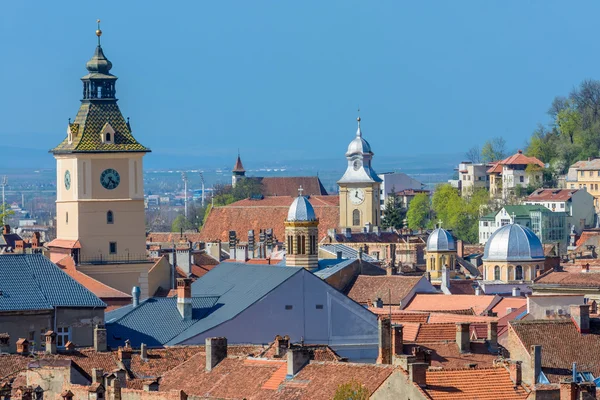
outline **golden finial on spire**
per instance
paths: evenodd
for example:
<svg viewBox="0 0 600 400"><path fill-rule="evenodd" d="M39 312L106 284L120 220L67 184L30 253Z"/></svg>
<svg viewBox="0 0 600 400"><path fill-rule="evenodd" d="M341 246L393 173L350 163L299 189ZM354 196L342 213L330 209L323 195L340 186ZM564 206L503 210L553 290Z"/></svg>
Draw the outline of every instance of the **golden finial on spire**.
<svg viewBox="0 0 600 400"><path fill-rule="evenodd" d="M100 28L100 19L97 20L98 27L96 31L96 34L98 38L98 45L100 45L100 38L102 34L102 32Z"/></svg>
<svg viewBox="0 0 600 400"><path fill-rule="evenodd" d="M360 114L360 106L357 111L358 111L358 115L357 120L359 122L361 121Z"/></svg>

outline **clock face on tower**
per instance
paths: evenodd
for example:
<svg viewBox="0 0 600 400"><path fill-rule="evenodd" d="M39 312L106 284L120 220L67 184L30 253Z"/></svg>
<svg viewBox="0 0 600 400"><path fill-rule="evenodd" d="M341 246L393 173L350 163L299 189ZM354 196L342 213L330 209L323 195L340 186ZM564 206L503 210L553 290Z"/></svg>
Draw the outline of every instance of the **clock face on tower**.
<svg viewBox="0 0 600 400"><path fill-rule="evenodd" d="M100 177L100 181L103 187L109 190L115 189L119 185L120 181L120 177L119 173L115 170L110 168L103 171Z"/></svg>
<svg viewBox="0 0 600 400"><path fill-rule="evenodd" d="M69 190L71 185L71 178L70 171L68 170L66 170L64 176L64 182L66 190Z"/></svg>
<svg viewBox="0 0 600 400"><path fill-rule="evenodd" d="M357 188L351 188L348 193L350 201L354 204L356 205L361 204L364 202L365 198L365 194L363 189Z"/></svg>
<svg viewBox="0 0 600 400"><path fill-rule="evenodd" d="M354 160L352 166L353 164L353 168L356 172L357 171L361 168L362 164L363 163L359 160Z"/></svg>

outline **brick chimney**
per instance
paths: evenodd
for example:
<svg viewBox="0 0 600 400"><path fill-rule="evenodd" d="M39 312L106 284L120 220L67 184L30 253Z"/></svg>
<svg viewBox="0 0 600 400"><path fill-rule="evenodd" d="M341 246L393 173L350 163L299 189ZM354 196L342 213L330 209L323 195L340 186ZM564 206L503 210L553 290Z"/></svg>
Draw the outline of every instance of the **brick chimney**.
<svg viewBox="0 0 600 400"><path fill-rule="evenodd" d="M205 341L206 363L205 371L210 371L214 368L223 360L227 357L227 339L224 337L213 337L211 338L206 338Z"/></svg>
<svg viewBox="0 0 600 400"><path fill-rule="evenodd" d="M24 355L28 355L29 353L29 348L30 342L25 338L19 338L16 343L16 350L17 354Z"/></svg>
<svg viewBox="0 0 600 400"><path fill-rule="evenodd" d="M487 339L489 347L492 352L497 352L498 350L497 330L498 326L498 322L496 321L491 321L487 323Z"/></svg>
<svg viewBox="0 0 600 400"><path fill-rule="evenodd" d="M378 326L379 344L378 348L379 352L377 360L377 364L391 364L391 352L392 348L391 339L391 320L385 317L378 319Z"/></svg>
<svg viewBox="0 0 600 400"><path fill-rule="evenodd" d="M286 377L290 378L294 376L309 362L310 358L310 354L308 350L304 348L292 348L287 353L287 373Z"/></svg>
<svg viewBox="0 0 600 400"><path fill-rule="evenodd" d="M286 353L288 350L290 343L290 339L287 335L283 337L279 335L278 334L275 338L274 344L275 356L278 357L283 357Z"/></svg>
<svg viewBox="0 0 600 400"><path fill-rule="evenodd" d="M586 265L582 265L581 272L584 273L588 273L590 270L590 264L588 263L584 264Z"/></svg>
<svg viewBox="0 0 600 400"><path fill-rule="evenodd" d="M64 400L71 400L74 398L74 394L69 390L64 390L60 395L60 397Z"/></svg>
<svg viewBox="0 0 600 400"><path fill-rule="evenodd" d="M379 297L374 301L372 303L373 308L383 308L383 300Z"/></svg>
<svg viewBox="0 0 600 400"><path fill-rule="evenodd" d="M153 379L155 380L149 380L144 382L143 385L143 390L147 392L155 392L159 391L159 383L157 379Z"/></svg>
<svg viewBox="0 0 600 400"><path fill-rule="evenodd" d="M521 385L522 381L522 374L521 361L510 361L508 367L510 378L514 384L516 386L517 386Z"/></svg>
<svg viewBox="0 0 600 400"><path fill-rule="evenodd" d="M47 354L56 354L57 352L57 347L56 338L57 336L55 332L51 330L48 330L45 334L45 350Z"/></svg>
<svg viewBox="0 0 600 400"><path fill-rule="evenodd" d="M107 352L107 343L106 330L104 325L99 324L95 326L93 333L94 337L94 350L97 352Z"/></svg>
<svg viewBox="0 0 600 400"><path fill-rule="evenodd" d="M426 387L426 373L429 366L427 363L412 363L408 365L408 372L410 381L417 385L421 387Z"/></svg>
<svg viewBox="0 0 600 400"><path fill-rule="evenodd" d="M130 345L129 346L129 341L126 341L126 343L125 347L118 347L117 357L120 362L125 369L129 370L131 366L132 349Z"/></svg>
<svg viewBox="0 0 600 400"><path fill-rule="evenodd" d="M470 323L458 322L456 325L456 342L460 353L470 353Z"/></svg>
<svg viewBox="0 0 600 400"><path fill-rule="evenodd" d="M104 373L103 369L99 368L92 368L92 383L99 383L103 384L103 377Z"/></svg>
<svg viewBox="0 0 600 400"><path fill-rule="evenodd" d="M542 345L532 345L530 348L531 370L531 374L530 381L532 385L538 383L539 376L541 372L542 362Z"/></svg>
<svg viewBox="0 0 600 400"><path fill-rule="evenodd" d="M457 256L463 258L464 256L464 242L461 240L457 240L456 244Z"/></svg>
<svg viewBox="0 0 600 400"><path fill-rule="evenodd" d="M393 324L391 328L392 328L392 344L391 342L392 350L392 355L394 356L403 354L403 326L400 324Z"/></svg>
<svg viewBox="0 0 600 400"><path fill-rule="evenodd" d="M177 307L179 312L181 316L184 320L190 320L192 317L192 307L191 284L191 279L187 278L177 278Z"/></svg>
<svg viewBox="0 0 600 400"><path fill-rule="evenodd" d="M147 346L145 343L141 343L140 348L140 356L141 360L146 361L148 360L147 350Z"/></svg>
<svg viewBox="0 0 600 400"><path fill-rule="evenodd" d="M76 346L75 345L73 342L69 341L68 340L64 347L66 351L69 352L69 353L74 351Z"/></svg>
<svg viewBox="0 0 600 400"><path fill-rule="evenodd" d="M0 354L4 353L8 353L9 348L10 344L10 335L7 333L0 333Z"/></svg>
<svg viewBox="0 0 600 400"><path fill-rule="evenodd" d="M590 333L590 326L589 311L590 307L588 303L585 305L571 305L570 308L571 318L580 333Z"/></svg>
<svg viewBox="0 0 600 400"><path fill-rule="evenodd" d="M36 231L35 231L31 239L31 243L33 248L37 248L40 247L41 243L40 232Z"/></svg>

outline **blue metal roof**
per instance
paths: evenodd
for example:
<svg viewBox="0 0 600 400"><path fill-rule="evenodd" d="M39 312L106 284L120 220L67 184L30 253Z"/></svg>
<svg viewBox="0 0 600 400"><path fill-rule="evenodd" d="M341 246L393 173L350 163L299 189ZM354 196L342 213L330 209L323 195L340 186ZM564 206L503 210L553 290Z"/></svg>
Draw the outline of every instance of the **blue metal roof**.
<svg viewBox="0 0 600 400"><path fill-rule="evenodd" d="M176 297L166 298L150 298L143 301L135 308L130 304L110 312L106 313L107 340L109 345L114 348L123 345L125 340L129 339L133 347L138 347L143 343L154 347L161 346L199 321L212 311L214 311L218 296L192 297L192 319L185 321L181 316L178 310Z"/></svg>
<svg viewBox="0 0 600 400"><path fill-rule="evenodd" d="M150 346L173 345L200 334L235 317L294 275L304 269L300 268L275 266L271 265L253 265L242 263L226 262L218 265L202 277L192 284L192 300L193 312L191 321L183 321L177 309L176 298L152 298L148 299L135 308L129 305L106 314L108 342L111 347L122 345L127 338L135 346L139 346L142 342Z"/></svg>
<svg viewBox="0 0 600 400"><path fill-rule="evenodd" d="M5 254L0 256L0 311L43 310L53 309L55 307L107 307L104 303L89 290L65 273L48 259L40 254Z"/></svg>

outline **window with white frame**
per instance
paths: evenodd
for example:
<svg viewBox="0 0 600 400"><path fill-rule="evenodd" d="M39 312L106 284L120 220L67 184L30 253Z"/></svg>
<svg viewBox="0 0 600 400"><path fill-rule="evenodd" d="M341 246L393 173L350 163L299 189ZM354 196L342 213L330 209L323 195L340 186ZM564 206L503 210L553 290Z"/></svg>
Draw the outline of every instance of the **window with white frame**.
<svg viewBox="0 0 600 400"><path fill-rule="evenodd" d="M69 340L70 342L70 327L64 327L59 326L58 328L57 326L57 336L56 338L58 347L64 347Z"/></svg>

